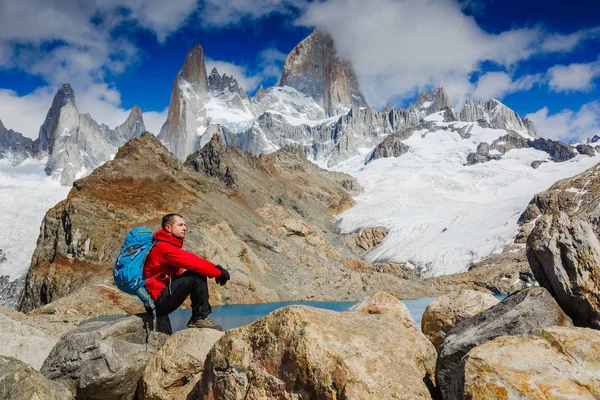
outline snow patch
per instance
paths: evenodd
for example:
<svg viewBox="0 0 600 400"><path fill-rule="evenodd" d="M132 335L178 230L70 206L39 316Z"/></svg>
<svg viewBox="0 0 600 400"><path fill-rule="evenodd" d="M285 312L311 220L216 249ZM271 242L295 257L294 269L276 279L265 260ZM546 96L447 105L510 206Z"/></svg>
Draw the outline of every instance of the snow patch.
<svg viewBox="0 0 600 400"><path fill-rule="evenodd" d="M0 265L0 276L7 276L11 281L21 277L27 273L31 263L31 259L39 236L41 223L47 211L66 197L71 187L63 187L56 181L46 175L44 170L47 159L37 160L29 158L18 167L11 167L9 162L5 160L0 160L0 212L3 217L2 221L5 228L0 231L0 247L6 255L7 260Z"/></svg>
<svg viewBox="0 0 600 400"><path fill-rule="evenodd" d="M558 180L573 176L596 164L596 159L580 155L566 162L545 164L544 168L532 169L531 161L547 158L547 153L534 149L514 149L504 155L502 160L467 166L465 162L467 155L475 150L478 144L484 141L490 143L507 133L504 129L483 128L476 124L472 129L470 138L463 140L457 132L439 130L435 132L419 131L404 142L411 150L400 157L379 159L364 166L362 156L354 157L332 169L356 176L365 191L355 198L356 205L338 217L338 226L343 234L359 231L369 226L385 226L389 231L385 241L365 254L363 258L368 262L405 262L409 260L418 267L424 268L426 275L433 276L464 272L469 264L501 250L513 241L518 228L517 221L533 196L549 187Z"/></svg>

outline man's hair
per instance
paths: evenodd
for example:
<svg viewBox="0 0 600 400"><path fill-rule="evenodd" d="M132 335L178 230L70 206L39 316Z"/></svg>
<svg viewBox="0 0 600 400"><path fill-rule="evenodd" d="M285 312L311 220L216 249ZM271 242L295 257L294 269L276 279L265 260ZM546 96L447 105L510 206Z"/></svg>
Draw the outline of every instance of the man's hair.
<svg viewBox="0 0 600 400"><path fill-rule="evenodd" d="M174 223L175 219L175 217L178 217L183 218L183 216L179 214L175 213L171 213L166 215L162 218L162 229L166 229L166 225L171 225Z"/></svg>

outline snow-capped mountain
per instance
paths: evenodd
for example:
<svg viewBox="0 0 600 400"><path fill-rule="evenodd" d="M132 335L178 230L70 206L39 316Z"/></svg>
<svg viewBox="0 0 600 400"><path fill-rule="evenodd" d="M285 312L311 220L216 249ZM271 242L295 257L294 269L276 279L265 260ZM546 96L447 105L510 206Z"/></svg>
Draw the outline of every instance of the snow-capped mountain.
<svg viewBox="0 0 600 400"><path fill-rule="evenodd" d="M71 185L74 180L86 175L98 166L114 157L118 148L129 140L142 134L145 130L141 111L138 106L133 107L127 120L121 125L112 130L106 125L97 123L89 114L80 114L75 103L75 94L70 84L65 84L57 92L44 121L40 128L38 137L34 142L20 134L0 126L0 158L9 158L13 165L18 165L28 157L34 157L40 159L47 157L45 172L63 185Z"/></svg>
<svg viewBox="0 0 600 400"><path fill-rule="evenodd" d="M234 132L249 129L255 117L250 108L250 99L232 76L222 75L215 69L207 77L203 47L198 44L188 52L182 68L177 75L172 90L167 120L162 127L158 137L168 144L171 151L178 157L183 159L207 143L211 138L204 134L210 124L218 124Z"/></svg>
<svg viewBox="0 0 600 400"><path fill-rule="evenodd" d="M24 137L22 134L11 129L7 129L0 120L0 159L6 159L10 162L12 166L19 166L27 157L33 157L34 153L33 142L30 138Z"/></svg>
<svg viewBox="0 0 600 400"><path fill-rule="evenodd" d="M280 81L279 86L289 86L310 97L325 110L328 117L345 113L352 107L367 107L367 103L361 91L352 66L349 62L341 60L337 53L333 39L327 32L315 30L304 40L297 45L287 56Z"/></svg>
<svg viewBox="0 0 600 400"><path fill-rule="evenodd" d="M380 112L367 107L350 64L340 60L336 54L333 41L329 35L316 30L288 55L279 87L262 88L250 99L233 77L219 74L215 68L207 78L203 48L198 44L189 51L182 68L177 75L173 86L167 121L163 126L159 136L179 158L183 159L207 143L215 132L220 134L227 146L240 146L243 150L256 154L273 152L286 145L295 144L303 146L307 155L320 164L331 166L357 154L360 149L373 146L389 134L416 124L427 114L412 107L408 110L403 109ZM437 104L445 104L445 93L442 89L431 96ZM333 111L339 114L328 117ZM443 100L435 100L437 95Z"/></svg>
<svg viewBox="0 0 600 400"><path fill-rule="evenodd" d="M60 89L55 97L55 101L46 118L46 122L51 121L50 130L43 124L37 141L40 152L47 152L49 157L45 169L47 173L64 185L70 185L74 180L86 175L98 166L113 158L118 148L130 139L138 136L145 131L141 110L137 106L133 108L125 123L113 130L104 124L99 124L88 114L80 114L76 105L73 91L69 85L65 85ZM60 108L54 108L55 103L61 103Z"/></svg>

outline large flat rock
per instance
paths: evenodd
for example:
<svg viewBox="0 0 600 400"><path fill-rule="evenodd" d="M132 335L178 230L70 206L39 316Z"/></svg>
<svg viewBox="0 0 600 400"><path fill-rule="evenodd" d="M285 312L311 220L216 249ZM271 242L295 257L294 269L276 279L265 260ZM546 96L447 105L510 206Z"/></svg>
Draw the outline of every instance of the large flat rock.
<svg viewBox="0 0 600 400"><path fill-rule="evenodd" d="M275 398L280 399L337 399L344 398L387 399L391 398L420 399L432 399L431 389L435 392L433 378L436 353L432 345L419 330L402 303L388 294L377 294L375 298L364 302L356 310L342 313L302 306L292 306L279 309L250 325L229 331L217 343L208 355L203 376L196 393L196 398L217 399Z"/></svg>

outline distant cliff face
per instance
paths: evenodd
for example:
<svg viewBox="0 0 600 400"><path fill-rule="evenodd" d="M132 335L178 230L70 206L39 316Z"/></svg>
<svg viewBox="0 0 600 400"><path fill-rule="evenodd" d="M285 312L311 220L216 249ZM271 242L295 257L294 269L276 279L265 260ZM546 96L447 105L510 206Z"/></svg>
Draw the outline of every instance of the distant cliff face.
<svg viewBox="0 0 600 400"><path fill-rule="evenodd" d="M302 93L311 97L324 108L328 116L336 115L346 112L353 106L366 107L367 103L361 91L355 74L351 64L341 60L337 54L333 38L326 32L315 30L312 34L295 47L287 56L279 86L290 86Z"/></svg>
<svg viewBox="0 0 600 400"><path fill-rule="evenodd" d="M429 92L420 94L416 103L416 108L420 111L426 116L440 111L447 107L452 109L452 105L448 95L443 87L439 87L432 92Z"/></svg>
<svg viewBox="0 0 600 400"><path fill-rule="evenodd" d="M182 68L179 72L173 84L169 106L167 120L162 127L158 137L166 143L174 154L182 160L208 142L211 138L206 132L209 124L220 124L234 131L242 130L250 126L254 116L250 109L250 100L245 92L232 76L222 75L215 69L207 76L203 47L199 44L189 50Z"/></svg>

